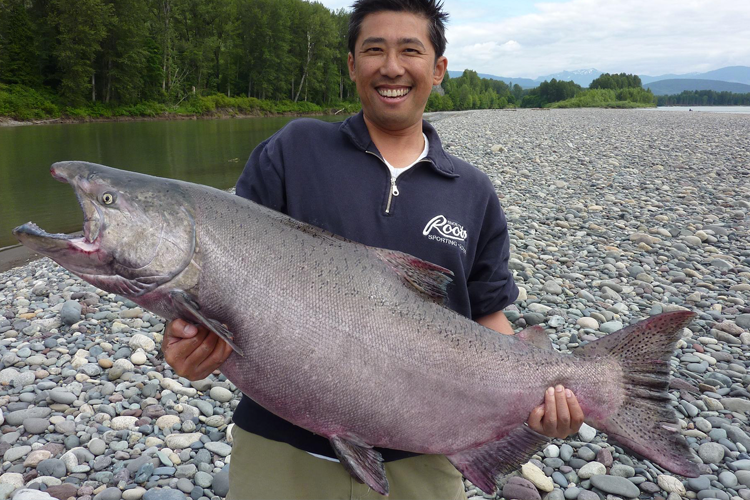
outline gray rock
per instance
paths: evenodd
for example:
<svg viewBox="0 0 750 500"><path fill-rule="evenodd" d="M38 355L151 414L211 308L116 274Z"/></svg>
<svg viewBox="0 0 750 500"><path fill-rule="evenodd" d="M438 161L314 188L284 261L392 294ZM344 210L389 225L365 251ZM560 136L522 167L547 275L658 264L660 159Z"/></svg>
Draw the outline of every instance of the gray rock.
<svg viewBox="0 0 750 500"><path fill-rule="evenodd" d="M638 487L626 478L622 477L606 475L595 475L590 478L592 485L605 492L625 498L635 498L640 495L640 491Z"/></svg>
<svg viewBox="0 0 750 500"><path fill-rule="evenodd" d="M202 488L210 488L212 484L213 480L213 476L205 472L198 471L195 475L193 479L194 483Z"/></svg>
<svg viewBox="0 0 750 500"><path fill-rule="evenodd" d="M65 463L59 459L51 458L41 461L37 466L37 473L41 476L50 476L60 478L64 477L67 473L67 469Z"/></svg>
<svg viewBox="0 0 750 500"><path fill-rule="evenodd" d="M65 325L72 325L80 321L81 317L82 307L80 303L73 300L69 300L64 303L62 308L60 312L60 317L62 321Z"/></svg>
<svg viewBox="0 0 750 500"><path fill-rule="evenodd" d="M31 434L41 434L47 431L47 429L50 423L48 418L28 418L24 421L23 425L26 431Z"/></svg>
<svg viewBox="0 0 750 500"><path fill-rule="evenodd" d="M120 500L121 496L121 489L114 487L109 487L99 493L95 496L94 495L94 500Z"/></svg>
<svg viewBox="0 0 750 500"><path fill-rule="evenodd" d="M212 487L213 493L221 497L225 497L229 490L229 481L228 470L222 470L214 475ZM150 498L145 500L151 500Z"/></svg>
<svg viewBox="0 0 750 500"><path fill-rule="evenodd" d="M186 498L185 494L179 490L175 489L167 488L152 488L147 491L142 498L145 500L185 500ZM227 491L222 495L218 496L226 496L226 493L228 493L228 486Z"/></svg>
<svg viewBox="0 0 750 500"><path fill-rule="evenodd" d="M230 454L232 449L230 445L220 442L209 442L205 444L205 448L212 452L224 457Z"/></svg>
<svg viewBox="0 0 750 500"><path fill-rule="evenodd" d="M31 452L31 446L17 446L7 450L4 454L4 461L13 462L22 458L23 458Z"/></svg>
<svg viewBox="0 0 750 500"><path fill-rule="evenodd" d="M707 442L699 446L698 453L699 457L703 460L704 463L719 464L722 460L724 456L724 447L717 443Z"/></svg>

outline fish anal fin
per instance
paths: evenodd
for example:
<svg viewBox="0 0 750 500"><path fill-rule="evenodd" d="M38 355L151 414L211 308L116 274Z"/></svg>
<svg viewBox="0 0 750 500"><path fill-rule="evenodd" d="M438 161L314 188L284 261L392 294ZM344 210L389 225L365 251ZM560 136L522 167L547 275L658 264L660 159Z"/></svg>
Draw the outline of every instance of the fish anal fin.
<svg viewBox="0 0 750 500"><path fill-rule="evenodd" d="M244 353L234 342L234 335L223 324L216 320L205 316L200 310L199 306L185 291L178 289L173 289L169 294L174 304L179 306L182 314L185 319L191 319L195 322L201 324L224 340L237 354L244 357Z"/></svg>
<svg viewBox="0 0 750 500"><path fill-rule="evenodd" d="M337 456L344 467L354 478L363 483L382 495L388 495L389 487L381 454L375 449L354 436L342 435L336 435L330 438L330 442Z"/></svg>
<svg viewBox="0 0 750 500"><path fill-rule="evenodd" d="M555 351L551 341L551 340L542 326L536 325L524 329L517 334L520 339L543 350L550 351Z"/></svg>
<svg viewBox="0 0 750 500"><path fill-rule="evenodd" d="M549 438L534 431L525 424L514 429L507 435L499 440L486 443L476 448L469 449L447 456L448 460L469 480L487 494L494 494L497 488L497 477L513 472L530 459Z"/></svg>
<svg viewBox="0 0 750 500"><path fill-rule="evenodd" d="M428 299L442 305L447 302L447 286L452 280L453 272L448 269L426 261L405 253L385 249L373 248L375 255L388 265L402 280Z"/></svg>

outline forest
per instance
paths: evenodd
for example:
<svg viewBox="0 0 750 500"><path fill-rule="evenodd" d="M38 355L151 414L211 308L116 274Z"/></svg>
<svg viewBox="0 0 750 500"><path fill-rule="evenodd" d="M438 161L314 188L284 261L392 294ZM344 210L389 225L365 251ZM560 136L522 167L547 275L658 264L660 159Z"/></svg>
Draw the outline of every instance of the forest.
<svg viewBox="0 0 750 500"><path fill-rule="evenodd" d="M349 79L347 64L347 29L349 14L343 9L333 11L318 3L301 0L0 0L0 116L29 120L61 117L74 119L190 115L239 115L351 113L360 109L355 85ZM458 79L446 76L444 82L429 98L426 111L441 111L514 107L566 107L595 106L618 107L653 106L657 99L642 87L637 75L603 74L587 90L574 83L552 80L532 90L481 77L474 71L466 69ZM668 96L665 102L691 104L693 97L702 103L727 102L737 98L702 91L694 97Z"/></svg>
<svg viewBox="0 0 750 500"><path fill-rule="evenodd" d="M734 93L725 91L719 92L708 90L702 90L698 91L684 91L679 94L673 95L657 96L658 106L686 106L690 105L699 106L728 106L741 105L746 106L750 105L750 93Z"/></svg>

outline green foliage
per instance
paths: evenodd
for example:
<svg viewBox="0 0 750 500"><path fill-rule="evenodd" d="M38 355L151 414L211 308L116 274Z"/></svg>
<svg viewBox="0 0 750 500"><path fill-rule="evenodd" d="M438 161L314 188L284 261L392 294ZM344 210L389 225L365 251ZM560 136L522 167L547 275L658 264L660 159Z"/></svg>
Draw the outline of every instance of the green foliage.
<svg viewBox="0 0 750 500"><path fill-rule="evenodd" d="M594 80L592 82L589 86L590 89L610 89L614 90L632 88L642 88L642 83L640 77L636 75L623 73L615 74L604 73Z"/></svg>
<svg viewBox="0 0 750 500"><path fill-rule="evenodd" d="M39 91L20 85L8 85L0 84L0 116L8 116L17 120L30 120L52 118L60 116L60 112L58 107L54 102L55 97L50 92Z"/></svg>
<svg viewBox="0 0 750 500"><path fill-rule="evenodd" d="M583 89L572 81L559 81L553 78L551 81L543 81L540 86L530 90L528 94L524 96L521 102L521 107L527 108L536 107L545 107L550 104L572 98Z"/></svg>
<svg viewBox="0 0 750 500"><path fill-rule="evenodd" d="M7 83L33 86L41 84L41 75L39 71L39 64L34 35L34 30L24 0L8 0L6 4L0 3L0 81Z"/></svg>
<svg viewBox="0 0 750 500"><path fill-rule="evenodd" d="M74 105L79 105L85 102L88 96L94 94L92 80L94 73L93 63L101 42L107 34L107 23L113 15L112 5L105 5L102 0L52 0L52 7L55 25L58 31L58 42L55 53L60 74L60 94L65 101Z"/></svg>
<svg viewBox="0 0 750 500"><path fill-rule="evenodd" d="M746 106L750 104L750 93L734 93L725 91L719 92L708 90L703 90L699 91L685 91L676 95L666 95L657 97L659 106L687 105L702 106L721 105L725 106L742 105Z"/></svg>
<svg viewBox="0 0 750 500"><path fill-rule="evenodd" d="M442 111L476 109L496 109L506 107L513 97L507 84L501 81L483 78L479 77L476 71L466 69L461 77L453 78L446 74L441 86L446 94L442 96L434 92L428 101L426 111Z"/></svg>
<svg viewBox="0 0 750 500"><path fill-rule="evenodd" d="M581 92L573 98L555 103L548 107L557 108L603 107L608 108L627 108L648 107L654 105L654 96L648 92L642 89L625 89L639 91L640 93L636 92L630 93L622 90L616 91L612 89L590 89ZM641 101L631 101L626 99L630 95ZM650 96L651 102L645 99Z"/></svg>

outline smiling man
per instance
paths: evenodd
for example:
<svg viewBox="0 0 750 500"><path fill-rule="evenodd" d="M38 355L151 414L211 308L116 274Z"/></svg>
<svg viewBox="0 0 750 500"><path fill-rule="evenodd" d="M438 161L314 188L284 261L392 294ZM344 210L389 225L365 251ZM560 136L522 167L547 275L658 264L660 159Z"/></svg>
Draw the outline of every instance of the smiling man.
<svg viewBox="0 0 750 500"><path fill-rule="evenodd" d="M236 186L238 195L364 244L402 251L452 270L454 277L448 292L448 307L502 334L514 333L501 309L514 301L519 293L508 270L509 244L506 220L489 177L471 165L444 152L435 129L422 119L433 86L441 83L446 70L444 22L447 17L437 0L360 0L354 3L349 29L349 69L362 103L362 112L337 125L303 118L292 122L254 150ZM229 498L375 498L380 495L355 481L339 462L327 439L282 420L245 396L235 410ZM462 477L445 457L382 449L392 498L465 499ZM205 378L231 354L225 343L206 331L176 319L168 326L163 345L166 358L178 374L193 380ZM560 386L548 389L543 402L529 417L529 426L546 436L565 437L578 430L584 418L574 395Z"/></svg>

